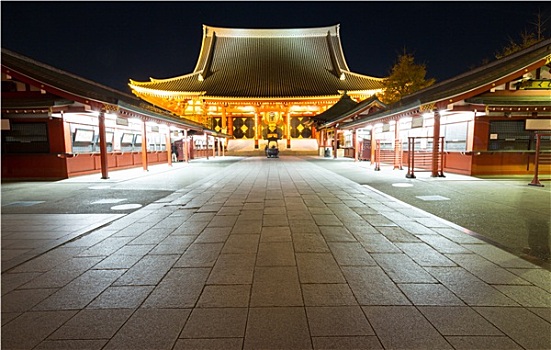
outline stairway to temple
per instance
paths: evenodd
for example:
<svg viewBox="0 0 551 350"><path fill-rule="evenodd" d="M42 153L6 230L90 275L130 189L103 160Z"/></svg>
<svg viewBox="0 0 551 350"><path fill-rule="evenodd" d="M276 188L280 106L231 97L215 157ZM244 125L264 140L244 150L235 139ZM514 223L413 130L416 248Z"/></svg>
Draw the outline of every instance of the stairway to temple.
<svg viewBox="0 0 551 350"><path fill-rule="evenodd" d="M291 148L286 148L286 140L278 140L278 147L281 155L319 155L319 150L317 139L291 139ZM228 145L226 154L232 156L264 156L264 149L267 143L267 140L259 140L259 149L255 149L253 139L233 139L228 141Z"/></svg>

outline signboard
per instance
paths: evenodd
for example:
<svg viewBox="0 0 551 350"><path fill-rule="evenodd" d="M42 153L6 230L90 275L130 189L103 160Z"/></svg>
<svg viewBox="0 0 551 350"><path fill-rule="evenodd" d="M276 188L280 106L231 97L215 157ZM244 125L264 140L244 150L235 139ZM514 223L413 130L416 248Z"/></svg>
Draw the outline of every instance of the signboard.
<svg viewBox="0 0 551 350"><path fill-rule="evenodd" d="M1 130L10 130L10 123L9 119L1 119Z"/></svg>
<svg viewBox="0 0 551 350"><path fill-rule="evenodd" d="M411 128L415 128L422 127L423 125L423 117L421 116L416 116L412 118L411 124Z"/></svg>
<svg viewBox="0 0 551 350"><path fill-rule="evenodd" d="M128 126L129 122L128 124L128 119L124 118L117 117L116 120L116 125Z"/></svg>
<svg viewBox="0 0 551 350"><path fill-rule="evenodd" d="M550 131L551 129L551 119L526 119L526 123L525 128L527 130L541 130Z"/></svg>

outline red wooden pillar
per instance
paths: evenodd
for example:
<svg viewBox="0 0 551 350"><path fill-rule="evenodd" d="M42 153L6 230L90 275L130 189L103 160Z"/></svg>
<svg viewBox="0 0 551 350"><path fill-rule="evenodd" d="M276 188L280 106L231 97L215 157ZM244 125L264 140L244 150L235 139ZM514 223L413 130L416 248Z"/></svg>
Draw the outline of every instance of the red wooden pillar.
<svg viewBox="0 0 551 350"><path fill-rule="evenodd" d="M167 156L167 162L169 166L172 166L172 148L170 132L166 135L165 136L165 140Z"/></svg>
<svg viewBox="0 0 551 350"><path fill-rule="evenodd" d="M375 153L377 145L376 142L376 138L374 124L370 132L370 140L371 144L370 161L372 165L375 161Z"/></svg>
<svg viewBox="0 0 551 350"><path fill-rule="evenodd" d="M196 152L195 154L195 142L193 136L190 136L189 139L187 146L188 148L188 160L195 159Z"/></svg>
<svg viewBox="0 0 551 350"><path fill-rule="evenodd" d="M254 148L257 149L259 148L259 144L260 132L261 124L260 117L259 113L255 113L254 117L255 125Z"/></svg>
<svg viewBox="0 0 551 350"><path fill-rule="evenodd" d="M189 162L189 155L190 150L188 137L187 133L187 129L184 129L184 140L183 145L184 159L186 163Z"/></svg>
<svg viewBox="0 0 551 350"><path fill-rule="evenodd" d="M105 115L105 111L102 109L99 114L98 118L99 126L100 155L101 173L102 174L101 179L109 179L108 172L107 147L106 138Z"/></svg>
<svg viewBox="0 0 551 350"><path fill-rule="evenodd" d="M440 134L440 116L439 112L436 107L434 110L434 117L433 136L432 159L432 166L431 171L432 169L431 176L434 177L438 177L438 160L439 156Z"/></svg>
<svg viewBox="0 0 551 350"><path fill-rule="evenodd" d="M358 160L358 155L360 148L358 142L356 129L353 129L352 133L353 145L354 157L354 161L357 162Z"/></svg>
<svg viewBox="0 0 551 350"><path fill-rule="evenodd" d="M334 129L333 147L334 152L333 153L333 158L336 159L337 157L338 139L338 130L336 126Z"/></svg>
<svg viewBox="0 0 551 350"><path fill-rule="evenodd" d="M209 143L209 138L208 134L205 134L205 140L206 146L205 144L206 150L206 158L208 161L209 157L209 153L208 151Z"/></svg>
<svg viewBox="0 0 551 350"><path fill-rule="evenodd" d="M394 153L394 164L393 169L402 169L402 161L401 157L402 157L401 147L399 135L400 130L399 126L400 124L399 120L395 120L395 132Z"/></svg>
<svg viewBox="0 0 551 350"><path fill-rule="evenodd" d="M148 171L148 163L147 144L148 146L147 139L147 130L146 123L145 119L142 123L142 143L141 148L142 154L141 156L142 160L142 164L143 170Z"/></svg>
<svg viewBox="0 0 551 350"><path fill-rule="evenodd" d="M213 158L216 157L216 150L217 144L217 140L214 136L213 139Z"/></svg>
<svg viewBox="0 0 551 350"><path fill-rule="evenodd" d="M221 138L218 138L218 155L225 156L224 151L224 147L223 142Z"/></svg>
<svg viewBox="0 0 551 350"><path fill-rule="evenodd" d="M229 135L233 136L233 119L230 115L227 120L227 131Z"/></svg>
<svg viewBox="0 0 551 350"><path fill-rule="evenodd" d="M291 147L291 118L290 113L286 113L285 115L286 115L287 128L287 133L286 148L290 149Z"/></svg>
<svg viewBox="0 0 551 350"><path fill-rule="evenodd" d="M319 132L320 138L320 145L322 149L321 155L324 156L325 154L325 142L326 136L325 138L326 133L326 129L322 129L320 133Z"/></svg>

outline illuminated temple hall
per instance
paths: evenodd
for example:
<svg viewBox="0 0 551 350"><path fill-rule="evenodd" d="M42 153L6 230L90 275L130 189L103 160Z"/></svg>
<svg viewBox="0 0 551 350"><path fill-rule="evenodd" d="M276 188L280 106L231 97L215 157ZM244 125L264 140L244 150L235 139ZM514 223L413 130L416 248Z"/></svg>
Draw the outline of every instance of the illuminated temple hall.
<svg viewBox="0 0 551 350"><path fill-rule="evenodd" d="M429 171L434 177L449 173L469 175L534 175L533 183L538 185L537 173L548 174L551 168L550 146L551 113L551 39L547 39L506 57L488 63L409 95L394 104L384 105L377 97L381 91L384 79L354 73L348 68L341 45L339 25L316 28L298 29L233 29L204 26L203 40L195 69L190 74L145 82L129 81L129 93L116 90L2 48L2 179L56 179L101 172L103 178L108 178L108 171L157 164L220 156L263 156L265 147L276 144L282 155L311 155L369 161L376 171L382 163L399 170L408 167L408 177L415 177L414 172Z"/></svg>
<svg viewBox="0 0 551 350"><path fill-rule="evenodd" d="M327 140L330 135L319 135L310 119L331 107L345 94L357 102L364 101L381 91L383 79L355 73L348 68L342 48L338 25L317 28L295 29L241 29L212 27L204 25L202 45L195 69L191 73L181 76L142 82L131 80L129 85L135 96L182 117L202 124L206 127L234 137L228 139L228 155L237 152L241 154L263 148L269 138L277 138L279 148L295 154L318 154L319 140Z"/></svg>

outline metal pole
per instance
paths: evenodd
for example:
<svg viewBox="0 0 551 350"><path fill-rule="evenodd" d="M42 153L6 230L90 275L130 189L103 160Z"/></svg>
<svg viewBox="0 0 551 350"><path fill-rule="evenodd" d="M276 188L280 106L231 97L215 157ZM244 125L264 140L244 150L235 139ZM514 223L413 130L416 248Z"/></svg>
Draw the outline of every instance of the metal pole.
<svg viewBox="0 0 551 350"><path fill-rule="evenodd" d="M434 116L433 137L432 160L432 168L431 177L438 177L438 158L440 135L440 115L438 109L434 108Z"/></svg>
<svg viewBox="0 0 551 350"><path fill-rule="evenodd" d="M380 140L376 140L375 160L375 171L380 171Z"/></svg>
<svg viewBox="0 0 551 350"><path fill-rule="evenodd" d="M141 147L142 155L142 164L143 170L148 171L148 164L147 143L147 134L146 121L144 120L142 124L142 143Z"/></svg>
<svg viewBox="0 0 551 350"><path fill-rule="evenodd" d="M408 137L408 172L406 176L406 178L415 178L414 171L414 152L415 138L413 137Z"/></svg>

